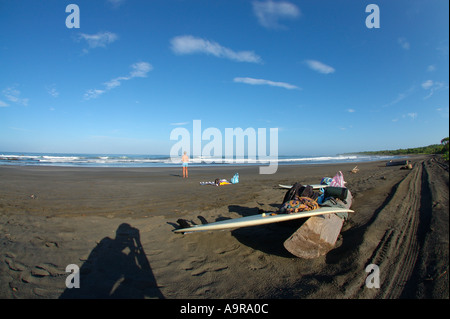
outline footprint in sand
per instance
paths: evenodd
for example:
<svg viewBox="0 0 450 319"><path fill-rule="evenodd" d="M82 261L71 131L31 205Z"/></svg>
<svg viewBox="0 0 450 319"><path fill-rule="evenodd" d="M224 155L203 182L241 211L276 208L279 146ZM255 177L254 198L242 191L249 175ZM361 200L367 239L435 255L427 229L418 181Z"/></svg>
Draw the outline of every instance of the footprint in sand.
<svg viewBox="0 0 450 319"><path fill-rule="evenodd" d="M252 254L248 259L246 262L248 269L253 270L258 270L263 269L267 267L267 262L265 261L265 257L262 255L256 255Z"/></svg>
<svg viewBox="0 0 450 319"><path fill-rule="evenodd" d="M201 276L209 272L215 272L215 273L223 271L229 268L225 265L213 265L213 267L209 266L201 267L199 269L195 269L192 273L191 275L196 277Z"/></svg>
<svg viewBox="0 0 450 319"><path fill-rule="evenodd" d="M214 253L222 255L223 254L225 254L236 250L241 246L238 244L237 244L230 246L226 247L222 247L213 251Z"/></svg>
<svg viewBox="0 0 450 319"><path fill-rule="evenodd" d="M31 283L38 284L41 278L47 277L51 277L67 275L63 270L59 269L56 265L49 263L43 263L35 266L35 267L28 271L24 271L21 275L21 280L26 283Z"/></svg>
<svg viewBox="0 0 450 319"><path fill-rule="evenodd" d="M50 242L46 242L45 245L47 247L51 247L58 248L59 246L57 242L48 241Z"/></svg>
<svg viewBox="0 0 450 319"><path fill-rule="evenodd" d="M180 266L181 269L184 270L189 271L187 270L192 270L203 265L206 260L206 258L200 258L196 259L192 258L192 259L185 260Z"/></svg>
<svg viewBox="0 0 450 319"><path fill-rule="evenodd" d="M55 241L47 240L39 236L36 236L30 240L30 243L36 246L38 246L43 247L41 246L52 248L59 248L59 244Z"/></svg>
<svg viewBox="0 0 450 319"><path fill-rule="evenodd" d="M42 264L35 265L36 269L40 269L43 271L48 272L49 275L53 277L61 276L65 276L69 275L65 272L65 269L58 268L60 267L56 265L51 263L42 263Z"/></svg>
<svg viewBox="0 0 450 319"><path fill-rule="evenodd" d="M14 260L15 258L16 257L11 257L11 255L5 257L5 262L8 266L10 270L17 271L23 271L27 269L27 267L23 264L19 262Z"/></svg>

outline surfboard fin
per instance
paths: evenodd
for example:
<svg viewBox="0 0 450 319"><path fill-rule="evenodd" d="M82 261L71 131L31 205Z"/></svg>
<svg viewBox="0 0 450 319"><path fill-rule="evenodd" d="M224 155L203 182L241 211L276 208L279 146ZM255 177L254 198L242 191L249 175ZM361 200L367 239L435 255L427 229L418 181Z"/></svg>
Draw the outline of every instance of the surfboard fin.
<svg viewBox="0 0 450 319"><path fill-rule="evenodd" d="M182 228L189 228L193 226L188 220L184 219L178 219L177 222L180 226Z"/></svg>

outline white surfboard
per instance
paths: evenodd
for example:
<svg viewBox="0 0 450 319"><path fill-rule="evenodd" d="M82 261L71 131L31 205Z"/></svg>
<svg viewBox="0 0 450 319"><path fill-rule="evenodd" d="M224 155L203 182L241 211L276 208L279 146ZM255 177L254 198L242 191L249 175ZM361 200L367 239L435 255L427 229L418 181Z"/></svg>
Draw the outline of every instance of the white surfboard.
<svg viewBox="0 0 450 319"><path fill-rule="evenodd" d="M326 214L345 212L354 212L353 210L336 207L323 207L315 210L289 214L265 213L238 218L225 220L202 225L197 225L187 228L183 228L174 230L175 233L182 233L203 231L218 230L254 226L273 223L286 221Z"/></svg>
<svg viewBox="0 0 450 319"><path fill-rule="evenodd" d="M317 189L329 187L329 185L313 184L309 185L313 187L313 189ZM287 185L279 184L279 187L288 189L292 188L293 185ZM304 186L308 186L308 185L304 185Z"/></svg>

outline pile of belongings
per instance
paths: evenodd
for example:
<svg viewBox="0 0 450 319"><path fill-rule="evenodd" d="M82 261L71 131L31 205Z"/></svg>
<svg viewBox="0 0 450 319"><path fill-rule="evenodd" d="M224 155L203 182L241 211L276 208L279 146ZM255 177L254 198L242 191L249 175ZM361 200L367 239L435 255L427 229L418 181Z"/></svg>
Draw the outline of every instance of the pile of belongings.
<svg viewBox="0 0 450 319"><path fill-rule="evenodd" d="M320 189L320 193L314 191L313 187L309 185L304 186L300 183L296 183L286 192L279 212L289 214L314 210L323 207L333 207L350 208L353 197L345 185L346 183L343 177L342 172L338 172L334 178L324 177L320 184L325 186ZM344 219L348 219L348 213L337 213L338 216Z"/></svg>
<svg viewBox="0 0 450 319"><path fill-rule="evenodd" d="M283 200L280 210L281 213L288 213L288 214L300 212L313 210L319 208L319 206L317 202L318 194L314 192L313 188L310 186L304 186L300 183L295 183L292 188L287 191Z"/></svg>
<svg viewBox="0 0 450 319"><path fill-rule="evenodd" d="M210 181L206 182L200 182L200 185L209 185L220 186L224 185L235 184L239 183L239 173L236 173L231 179L231 181L229 181L225 179L221 179L217 178L214 182Z"/></svg>
<svg viewBox="0 0 450 319"><path fill-rule="evenodd" d="M298 257L307 259L316 258L326 254L334 248L344 222L348 217L348 212L339 212L335 213L320 215L310 217L285 241L283 245L289 252ZM324 177L321 182L320 192L315 193L312 186L304 186L299 183L294 184L285 194L280 211L289 214L326 207L349 209L352 203L352 195L345 185L342 172L338 172L334 178Z"/></svg>

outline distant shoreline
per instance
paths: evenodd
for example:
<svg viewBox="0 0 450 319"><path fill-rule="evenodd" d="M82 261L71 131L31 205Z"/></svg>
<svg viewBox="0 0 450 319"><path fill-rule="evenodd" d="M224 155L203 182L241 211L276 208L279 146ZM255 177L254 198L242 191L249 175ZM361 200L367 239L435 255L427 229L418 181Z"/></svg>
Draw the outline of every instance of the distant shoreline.
<svg viewBox="0 0 450 319"><path fill-rule="evenodd" d="M442 154L446 151L442 144L433 144L427 146L411 148L400 149L392 150L368 151L358 152L354 152L338 154L343 156L356 155L360 155L377 156L375 155L384 156L400 156L423 155L431 155Z"/></svg>

